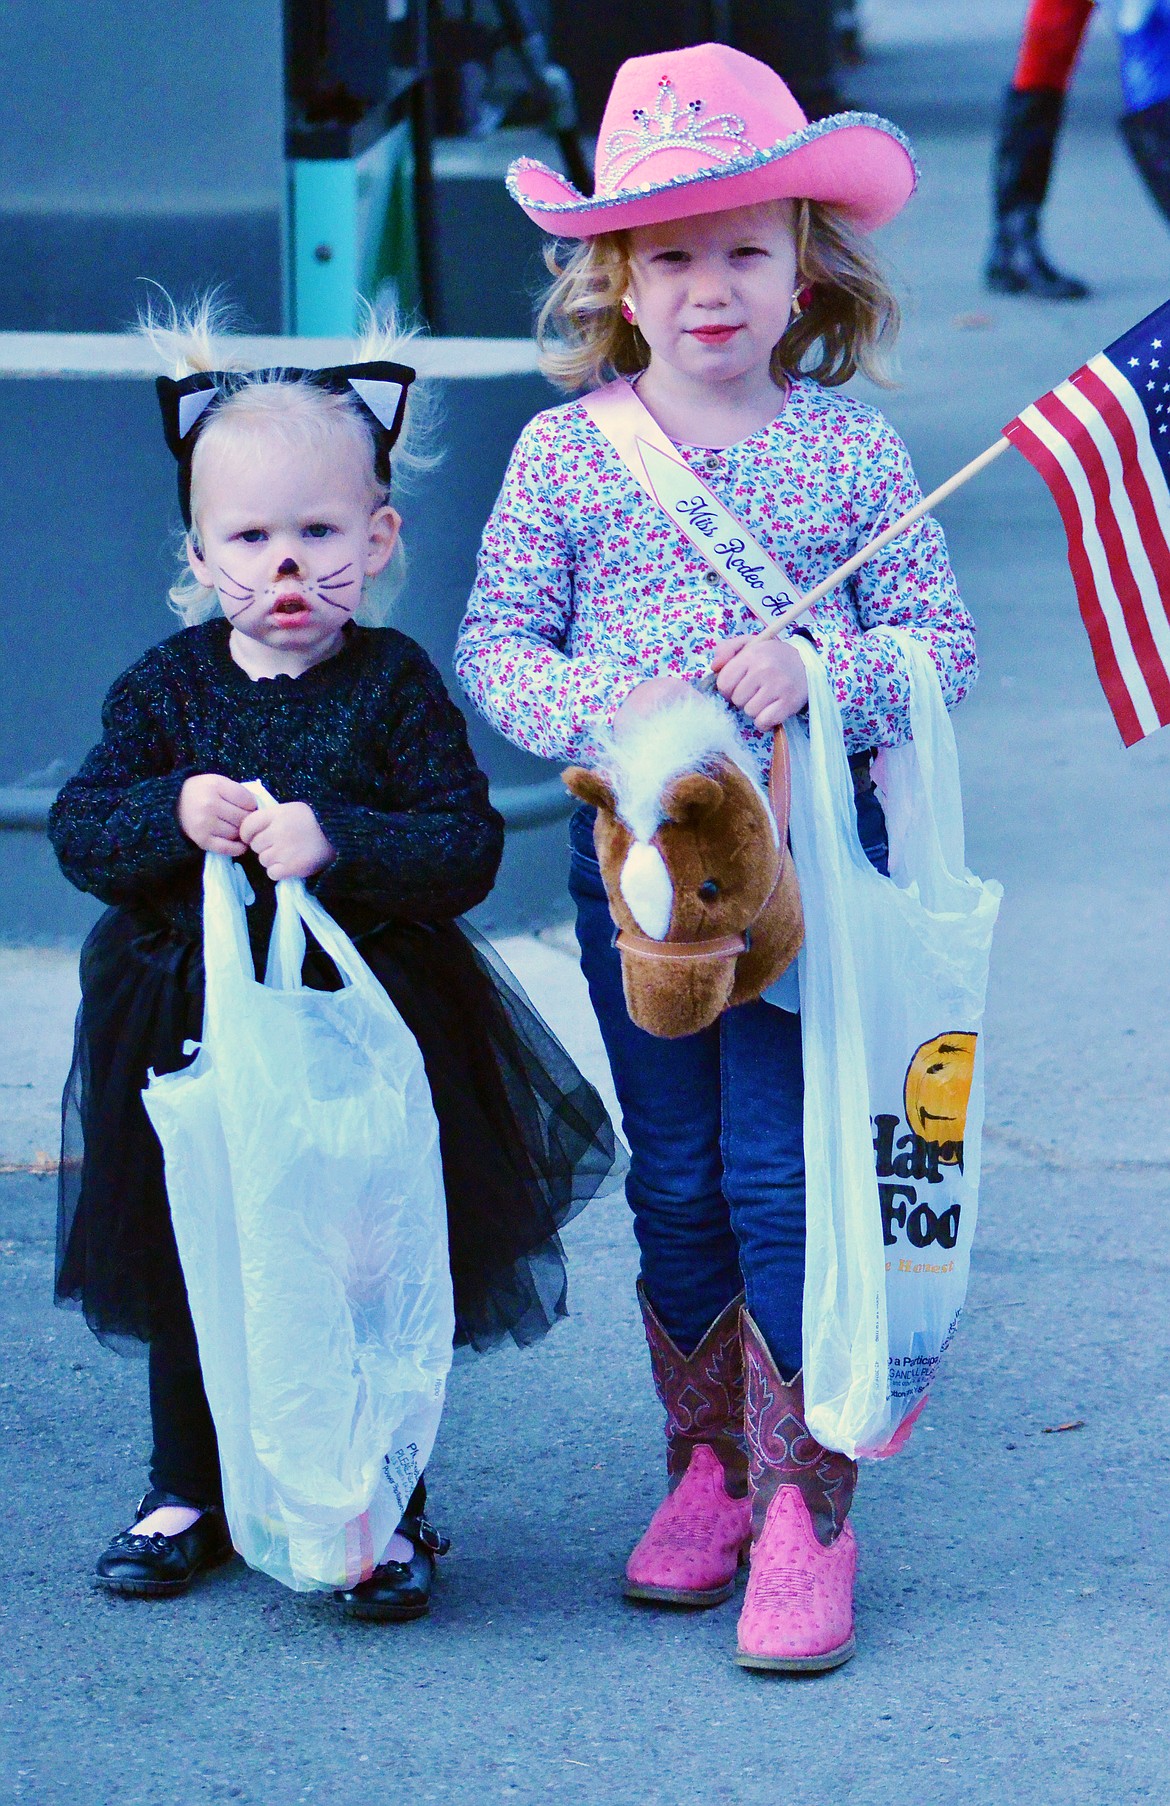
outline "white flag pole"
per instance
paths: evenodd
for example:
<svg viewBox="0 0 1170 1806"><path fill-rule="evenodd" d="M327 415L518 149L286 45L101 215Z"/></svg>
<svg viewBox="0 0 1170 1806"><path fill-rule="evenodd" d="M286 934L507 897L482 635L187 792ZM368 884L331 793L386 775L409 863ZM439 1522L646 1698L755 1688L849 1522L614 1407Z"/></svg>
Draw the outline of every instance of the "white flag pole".
<svg viewBox="0 0 1170 1806"><path fill-rule="evenodd" d="M774 637L851 575L901 533L984 469L1010 447L1012 441L1002 437L953 475L895 523L878 535L791 607L767 626L759 637L764 638Z"/></svg>

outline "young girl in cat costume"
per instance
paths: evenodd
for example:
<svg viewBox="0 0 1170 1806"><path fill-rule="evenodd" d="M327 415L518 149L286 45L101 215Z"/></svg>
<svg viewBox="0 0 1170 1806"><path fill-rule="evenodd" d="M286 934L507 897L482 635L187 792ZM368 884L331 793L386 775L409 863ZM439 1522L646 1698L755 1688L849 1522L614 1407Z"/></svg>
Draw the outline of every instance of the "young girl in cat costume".
<svg viewBox="0 0 1170 1806"><path fill-rule="evenodd" d="M464 723L422 647L383 621L377 581L394 556L401 520L390 499L390 456L404 424L414 371L393 359L394 339L374 326L349 365L312 370L243 368L230 338L210 339L207 311L152 336L181 369L158 383L166 441L176 461L190 572L171 597L188 624L145 654L113 684L103 708L103 736L54 802L49 831L65 876L109 905L81 951L82 1006L65 1098L56 1298L79 1304L103 1341L148 1344L153 1451L146 1496L98 1561L98 1582L117 1594L168 1596L231 1556L218 1447L174 1233L160 1147L141 1100L147 1077L183 1068L202 1029L204 994L202 879L207 852L241 861L255 898L247 929L262 972L280 879L301 878L352 939L419 1046L439 1129L457 1345L534 1342L565 1312L565 1274L557 1228L607 1181L616 1157L604 1107L483 943L454 919L489 894L502 850L503 827L469 747ZM349 1615L393 1621L427 1611L435 1557L446 1545L425 1519L426 1488L416 1460L404 1516L388 1544L370 1549L340 1602ZM307 986L335 991L339 975L314 942L303 969ZM246 783L259 777L276 804L259 806Z"/></svg>

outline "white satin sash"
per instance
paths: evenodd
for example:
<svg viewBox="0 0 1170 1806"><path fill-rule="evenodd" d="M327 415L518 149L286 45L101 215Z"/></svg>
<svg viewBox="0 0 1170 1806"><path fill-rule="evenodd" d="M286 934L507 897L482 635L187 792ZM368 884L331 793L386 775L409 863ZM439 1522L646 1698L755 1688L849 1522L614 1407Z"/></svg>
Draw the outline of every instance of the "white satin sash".
<svg viewBox="0 0 1170 1806"><path fill-rule="evenodd" d="M771 623L799 600L784 570L687 464L627 381L617 380L585 396L583 406L593 423L614 448L644 491L657 503L702 556L764 625Z"/></svg>

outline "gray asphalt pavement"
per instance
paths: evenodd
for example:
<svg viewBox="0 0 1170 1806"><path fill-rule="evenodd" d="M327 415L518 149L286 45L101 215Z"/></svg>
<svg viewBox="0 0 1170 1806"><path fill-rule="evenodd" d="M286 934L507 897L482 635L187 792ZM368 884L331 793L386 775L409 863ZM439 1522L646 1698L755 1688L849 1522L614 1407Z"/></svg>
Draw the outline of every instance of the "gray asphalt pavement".
<svg viewBox="0 0 1170 1806"><path fill-rule="evenodd" d="M132 1502L146 1451L145 1368L102 1351L75 1318L49 1309L53 1179L22 1172L0 1176L0 1485L5 1523L0 1615L0 1787L11 1800L79 1806L221 1802L534 1802L565 1796L589 1806L1119 1806L1167 1799L1170 1488L1170 1114L1167 1110L1170 736L1123 753L1095 679L1075 604L1055 505L1014 452L948 505L944 516L959 577L982 630L983 682L957 719L967 788L970 864L1006 885L988 1020L988 1121L984 1202L967 1317L920 1428L901 1458L864 1469L854 1515L861 1546L857 1659L828 1678L796 1682L749 1675L732 1666L735 1606L690 1616L632 1608L618 1597L620 1566L661 1492L660 1430L633 1299L633 1243L621 1203L597 1205L570 1230L574 1317L537 1349L458 1367L432 1470L435 1514L454 1536L430 1620L404 1628L343 1625L326 1601L297 1598L236 1565L176 1603L112 1602L90 1589L91 1561ZM855 78L859 101L904 109L925 167L921 196L886 242L911 291L901 389L884 401L929 486L984 447L1012 414L1167 296L1170 237L1143 196L1112 129L1115 87L1106 32L1091 43L1050 210L1052 251L1100 285L1092 302L1059 310L986 298L979 286L993 94L1011 67L1007 41L886 50ZM538 947L526 956L536 999L572 1014L568 971Z"/></svg>

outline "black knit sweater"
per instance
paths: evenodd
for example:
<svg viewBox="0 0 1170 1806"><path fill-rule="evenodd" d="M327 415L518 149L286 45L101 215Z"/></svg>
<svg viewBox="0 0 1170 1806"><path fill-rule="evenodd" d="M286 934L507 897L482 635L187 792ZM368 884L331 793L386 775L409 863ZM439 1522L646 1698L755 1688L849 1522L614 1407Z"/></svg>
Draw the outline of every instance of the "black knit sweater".
<svg viewBox="0 0 1170 1806"><path fill-rule="evenodd" d="M468 744L464 721L422 648L398 631L346 626L341 651L298 677L251 680L229 655L229 623L221 618L180 632L149 651L111 687L103 708L103 738L54 800L49 831L61 868L72 883L108 902L161 914L183 935L200 936L203 853L181 832L176 813L181 785L193 774L218 773L240 782L259 778L279 801L307 801L337 856L309 887L352 934L388 921L435 921L449 918L481 902L491 888L502 852L503 828ZM249 876L256 880L259 862L248 855Z"/></svg>

